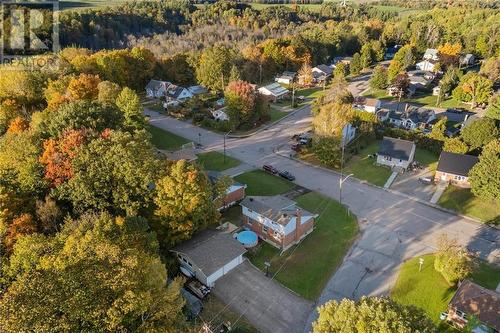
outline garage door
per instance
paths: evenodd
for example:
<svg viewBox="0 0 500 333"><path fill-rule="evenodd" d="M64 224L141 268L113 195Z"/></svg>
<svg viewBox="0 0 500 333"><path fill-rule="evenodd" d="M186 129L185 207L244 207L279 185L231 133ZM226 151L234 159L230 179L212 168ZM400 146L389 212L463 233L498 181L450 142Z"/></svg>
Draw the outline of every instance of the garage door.
<svg viewBox="0 0 500 333"><path fill-rule="evenodd" d="M221 277L229 272L234 268L239 265L242 261L242 256L238 256L238 257L234 259L209 276L207 279L207 283L209 286L213 286L214 282Z"/></svg>

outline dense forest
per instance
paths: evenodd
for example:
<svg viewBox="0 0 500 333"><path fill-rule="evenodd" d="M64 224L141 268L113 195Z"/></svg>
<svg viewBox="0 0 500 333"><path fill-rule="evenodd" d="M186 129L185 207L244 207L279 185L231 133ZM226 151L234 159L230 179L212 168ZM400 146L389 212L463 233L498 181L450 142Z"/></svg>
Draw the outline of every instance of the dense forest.
<svg viewBox="0 0 500 333"><path fill-rule="evenodd" d="M369 66L382 59L388 46L403 44L400 61L415 60L426 48L460 44L462 52L471 52L487 60L480 76L498 84L500 80L500 15L493 2L483 6L475 2L449 1L446 9L430 0L426 9L410 16L403 16L368 5L340 6L326 2L316 11L294 6L270 6L258 11L248 4L225 1L197 7L187 1L134 2L114 7L60 13L62 52L44 56L58 61L59 67L34 71L7 65L0 66L0 327L7 332L190 332L194 326L186 320L180 290L183 282L176 277L176 267L168 253L172 246L190 238L197 231L219 222L216 199L227 186L228 179L212 185L201 166L183 161L174 163L159 156L153 146L139 96L149 79L160 78L179 84L202 84L213 91L226 93L238 102L243 92L249 92L250 83L260 83L281 71L326 62L336 56L351 55ZM486 127L490 136L497 126L490 119ZM410 2L382 1L403 6L413 6ZM457 94L468 95L468 91L460 88ZM472 77L463 76L463 87ZM257 105L255 95L248 96Z"/></svg>

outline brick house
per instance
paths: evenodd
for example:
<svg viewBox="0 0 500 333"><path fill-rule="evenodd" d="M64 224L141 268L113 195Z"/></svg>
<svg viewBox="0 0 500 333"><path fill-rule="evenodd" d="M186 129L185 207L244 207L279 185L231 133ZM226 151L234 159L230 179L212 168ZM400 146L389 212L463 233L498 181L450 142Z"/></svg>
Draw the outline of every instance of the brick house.
<svg viewBox="0 0 500 333"><path fill-rule="evenodd" d="M478 162L478 158L475 156L447 152L443 151L440 156L434 179L435 179L435 182L447 182L460 187L470 187L469 179L468 175L473 166Z"/></svg>
<svg viewBox="0 0 500 333"><path fill-rule="evenodd" d="M447 321L460 328L464 328L467 324L472 315L480 322L479 325L473 328L473 332L500 332L500 293L482 287L468 280L465 280L460 284L458 289L448 305Z"/></svg>
<svg viewBox="0 0 500 333"><path fill-rule="evenodd" d="M232 206L239 202L245 198L247 185L236 182L233 182L226 190L226 192L220 207L218 207L219 210L223 210ZM208 174L209 179L212 184L215 184L217 180L221 177L221 173L213 171L209 171Z"/></svg>
<svg viewBox="0 0 500 333"><path fill-rule="evenodd" d="M244 199L240 204L242 208L243 220L244 227L255 232L261 239L284 251L296 243L313 231L315 219L317 216L298 207L295 202L283 196L252 196Z"/></svg>

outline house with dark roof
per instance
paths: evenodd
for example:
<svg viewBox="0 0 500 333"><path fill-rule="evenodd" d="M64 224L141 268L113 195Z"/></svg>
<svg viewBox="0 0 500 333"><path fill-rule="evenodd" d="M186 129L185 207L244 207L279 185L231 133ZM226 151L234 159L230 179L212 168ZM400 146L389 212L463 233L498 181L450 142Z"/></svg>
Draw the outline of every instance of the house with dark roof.
<svg viewBox="0 0 500 333"><path fill-rule="evenodd" d="M460 154L442 151L439 160L435 176L435 182L447 182L462 187L470 187L469 178L469 173L472 168L478 161L478 157L470 155Z"/></svg>
<svg viewBox="0 0 500 333"><path fill-rule="evenodd" d="M382 165L401 170L406 170L410 165L413 161L415 153L416 147L415 143L411 141L404 140L396 138L384 137L381 143L380 148L377 154L377 164Z"/></svg>
<svg viewBox="0 0 500 333"><path fill-rule="evenodd" d="M278 83L289 84L293 83L297 75L297 73L296 72L286 71L280 75L276 76L275 81L276 82Z"/></svg>
<svg viewBox="0 0 500 333"><path fill-rule="evenodd" d="M460 284L455 294L448 305L447 321L460 328L464 328L470 320L472 316L480 322L477 326L473 328L472 332L479 333L500 332L500 295L498 292L484 288L468 280L464 280Z"/></svg>
<svg viewBox="0 0 500 333"><path fill-rule="evenodd" d="M169 250L175 254L183 270L189 272L194 277L207 286L213 287L218 279L226 274L243 262L243 255L247 250L230 234L212 230L205 230L196 234L193 238Z"/></svg>
<svg viewBox="0 0 500 333"><path fill-rule="evenodd" d="M246 184L242 184L237 182L234 182L226 189L224 197L221 201L221 206L217 209L222 210L228 208L234 205L244 199L246 194L245 193L247 186ZM221 173L214 171L209 171L207 172L209 180L214 185L222 175Z"/></svg>
<svg viewBox="0 0 500 333"><path fill-rule="evenodd" d="M149 97L155 98L159 98L164 97L168 86L171 84L170 82L158 80L150 80L145 89L146 91L146 95Z"/></svg>
<svg viewBox="0 0 500 333"><path fill-rule="evenodd" d="M395 110L391 110L388 115L386 120L391 124L397 127L405 129L418 129L416 128L424 129L429 127L432 122L436 117L435 111L431 109L420 108L406 104L403 111Z"/></svg>
<svg viewBox="0 0 500 333"><path fill-rule="evenodd" d="M326 80L331 77L333 72L333 68L330 66L324 64L320 64L315 67L312 68L312 74L315 82L318 83L324 82Z"/></svg>
<svg viewBox="0 0 500 333"><path fill-rule="evenodd" d="M296 202L285 197L279 195L277 196L251 196L247 197L240 203L242 210L244 227L255 232L261 239L282 250L285 250L297 243L313 231L315 220L317 216L297 206Z"/></svg>

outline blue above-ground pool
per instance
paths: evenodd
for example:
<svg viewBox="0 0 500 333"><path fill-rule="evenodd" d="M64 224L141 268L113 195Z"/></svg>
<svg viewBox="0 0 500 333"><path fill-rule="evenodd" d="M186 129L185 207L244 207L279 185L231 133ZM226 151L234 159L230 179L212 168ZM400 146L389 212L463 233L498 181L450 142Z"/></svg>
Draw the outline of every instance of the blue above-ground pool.
<svg viewBox="0 0 500 333"><path fill-rule="evenodd" d="M248 248L251 247L256 246L258 242L258 237L256 233L252 231L243 231L237 234L237 239L243 246Z"/></svg>

